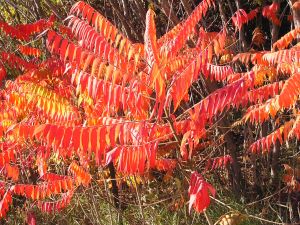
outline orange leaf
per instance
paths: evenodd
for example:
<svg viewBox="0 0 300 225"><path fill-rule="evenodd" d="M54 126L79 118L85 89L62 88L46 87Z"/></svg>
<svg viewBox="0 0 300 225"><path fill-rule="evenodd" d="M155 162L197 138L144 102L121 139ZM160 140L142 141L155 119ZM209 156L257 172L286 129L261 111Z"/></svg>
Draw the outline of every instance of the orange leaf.
<svg viewBox="0 0 300 225"><path fill-rule="evenodd" d="M11 177L14 182L15 182L19 180L19 168L16 166L11 166L8 162L7 164L6 162L5 167L7 174L7 175L10 179Z"/></svg>

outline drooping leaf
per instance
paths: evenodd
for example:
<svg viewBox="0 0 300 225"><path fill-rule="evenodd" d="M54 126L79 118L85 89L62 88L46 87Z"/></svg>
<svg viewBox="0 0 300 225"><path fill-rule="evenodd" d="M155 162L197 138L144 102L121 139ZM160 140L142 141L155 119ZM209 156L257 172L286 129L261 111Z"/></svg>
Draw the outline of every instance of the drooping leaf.
<svg viewBox="0 0 300 225"><path fill-rule="evenodd" d="M200 213L207 209L207 208L210 204L210 202L209 193L210 193L214 196L216 192L214 188L210 184L205 181L201 175L194 171L195 172L192 172L190 180L189 193L190 198L189 203L189 212L191 212L191 208L193 207L198 213Z"/></svg>

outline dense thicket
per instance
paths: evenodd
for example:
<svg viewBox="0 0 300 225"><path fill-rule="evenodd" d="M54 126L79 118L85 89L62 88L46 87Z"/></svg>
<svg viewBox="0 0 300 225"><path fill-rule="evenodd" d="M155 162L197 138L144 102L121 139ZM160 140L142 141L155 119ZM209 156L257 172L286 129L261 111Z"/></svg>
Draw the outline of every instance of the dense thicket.
<svg viewBox="0 0 300 225"><path fill-rule="evenodd" d="M299 134L300 51L299 42L300 30L300 1L256 1L252 2L207 0L139 1L134 0L77 2L67 1L4 1L0 4L0 77L2 82L0 120L1 124L0 161L0 216L10 223L18 219L10 219L20 211L31 225L46 218L43 213L50 213L52 220L73 223L89 223L168 224L172 222L152 215L161 212L166 218L171 217L178 224L204 223L217 224L262 223L298 223L299 185L298 144ZM84 214L83 218L77 218L78 211Z"/></svg>

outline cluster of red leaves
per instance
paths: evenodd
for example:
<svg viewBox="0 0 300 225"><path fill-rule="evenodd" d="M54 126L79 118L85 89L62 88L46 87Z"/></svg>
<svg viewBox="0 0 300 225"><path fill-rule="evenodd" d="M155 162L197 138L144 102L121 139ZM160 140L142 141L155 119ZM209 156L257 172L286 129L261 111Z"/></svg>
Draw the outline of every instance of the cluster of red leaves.
<svg viewBox="0 0 300 225"><path fill-rule="evenodd" d="M9 207L12 202L12 196L9 190L7 191L6 191L2 198L2 200L0 202L0 218L1 218L5 217L7 212L9 209Z"/></svg>
<svg viewBox="0 0 300 225"><path fill-rule="evenodd" d="M211 80L215 80L221 82L228 80L231 74L235 73L234 72L232 67L228 65L222 66L210 64L207 64L207 67L204 67L202 71L205 77L209 78Z"/></svg>
<svg viewBox="0 0 300 225"><path fill-rule="evenodd" d="M182 27L174 39L170 41L171 42L166 44L169 45L170 50L168 51L168 55L175 55L184 45L188 36L192 34L194 30L195 25L205 16L209 8L211 8L215 4L214 0L203 0L195 9L191 15L182 23Z"/></svg>
<svg viewBox="0 0 300 225"><path fill-rule="evenodd" d="M73 191L69 191L63 194L62 193L62 198L57 201L45 202L38 201L38 206L42 212L51 213L57 212L60 211L70 204L73 195Z"/></svg>
<svg viewBox="0 0 300 225"><path fill-rule="evenodd" d="M195 172L192 172L190 180L189 193L190 198L189 203L189 211L191 211L192 205L196 211L200 213L206 210L210 203L210 199L209 194L210 192L214 197L216 192L215 190L210 184L205 181L201 175L194 171Z"/></svg>
<svg viewBox="0 0 300 225"><path fill-rule="evenodd" d="M118 171L122 172L126 174L143 174L145 171L147 165L148 168L154 168L156 165L156 158L157 142L152 142L154 143L149 143L145 145L137 146L123 146L117 147L107 154L107 164L112 160L116 161L117 160L119 161L118 166Z"/></svg>
<svg viewBox="0 0 300 225"><path fill-rule="evenodd" d="M241 30L243 24L247 23L252 20L256 17L259 11L259 8L255 8L257 9L251 10L248 14L242 9L240 9L237 11L235 13L232 17L232 21L234 26ZM279 26L281 23L278 17L277 18L277 13L280 8L280 4L275 2L273 4L263 7L262 11L262 15L268 19L274 24Z"/></svg>
<svg viewBox="0 0 300 225"><path fill-rule="evenodd" d="M298 36L300 32L300 28L297 28L289 32L282 37L276 42L273 44L273 48L281 49L285 49L293 40L297 38L297 34Z"/></svg>
<svg viewBox="0 0 300 225"><path fill-rule="evenodd" d="M208 160L206 166L206 170L213 170L218 169L225 168L231 164L232 162L233 161L231 156L229 155L224 155L226 156L222 156L214 158Z"/></svg>
<svg viewBox="0 0 300 225"><path fill-rule="evenodd" d="M50 181L36 185L26 184L17 184L13 186L12 187L12 192L17 195L21 195L24 196L29 199L36 200L42 200L52 195L56 195L61 193L64 191L73 190L73 182L71 178L64 178L66 179L56 180Z"/></svg>
<svg viewBox="0 0 300 225"><path fill-rule="evenodd" d="M40 57L41 55L41 50L37 48L34 48L29 46L19 45L19 50L22 54L30 56Z"/></svg>
<svg viewBox="0 0 300 225"><path fill-rule="evenodd" d="M243 24L247 23L252 20L256 17L258 12L258 7L257 9L251 10L248 14L242 9L240 9L237 11L235 13L232 17L232 21L234 26L241 30Z"/></svg>
<svg viewBox="0 0 300 225"><path fill-rule="evenodd" d="M7 177L12 179L15 183L16 182L19 180L19 168L16 166L11 166L11 165L7 163L5 164L5 168L7 175Z"/></svg>
<svg viewBox="0 0 300 225"><path fill-rule="evenodd" d="M6 70L3 64L1 62L0 65L0 81L1 83L6 76Z"/></svg>
<svg viewBox="0 0 300 225"><path fill-rule="evenodd" d="M155 169L157 169L159 171L171 171L175 169L177 164L177 160L173 159L159 159L155 161Z"/></svg>
<svg viewBox="0 0 300 225"><path fill-rule="evenodd" d="M271 5L263 7L262 14L265 17L271 21L276 25L279 26L281 23L278 17L277 18L277 13L280 8L280 3L275 2L274 1Z"/></svg>
<svg viewBox="0 0 300 225"><path fill-rule="evenodd" d="M51 19L49 20L42 19L32 24L22 24L15 26L10 25L3 21L0 21L0 29L2 29L4 33L5 33L9 36L20 40L28 41L32 35L39 33L51 26L53 21Z"/></svg>
<svg viewBox="0 0 300 225"><path fill-rule="evenodd" d="M87 187L90 184L91 180L91 175L88 173L75 162L72 162L69 167L69 171L74 175L76 179L76 183L78 184L82 184Z"/></svg>
<svg viewBox="0 0 300 225"><path fill-rule="evenodd" d="M4 21L0 21L0 26L1 30L9 36L13 38L19 39L22 40L27 40L30 38L27 36L22 34L22 32L15 28L16 27L11 26L5 22Z"/></svg>
<svg viewBox="0 0 300 225"><path fill-rule="evenodd" d="M253 143L250 147L250 151L254 153L264 152L268 152L270 150L271 146L276 144L276 143L278 140L281 145L284 141L288 140L289 135L291 134L290 131L292 130L292 126L294 122L293 120L287 122L279 128L267 136L260 139Z"/></svg>
<svg viewBox="0 0 300 225"><path fill-rule="evenodd" d="M2 60L3 61L7 63L11 68L14 68L19 69L23 71L27 71L36 68L36 66L35 64L31 62L27 62L27 61L21 58L13 53L3 52L5 51L2 51L0 56Z"/></svg>

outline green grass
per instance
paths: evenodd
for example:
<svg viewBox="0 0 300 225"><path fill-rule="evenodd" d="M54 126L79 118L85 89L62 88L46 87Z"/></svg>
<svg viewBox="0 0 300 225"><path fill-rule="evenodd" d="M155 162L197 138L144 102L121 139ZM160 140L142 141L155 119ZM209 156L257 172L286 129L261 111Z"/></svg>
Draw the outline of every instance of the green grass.
<svg viewBox="0 0 300 225"><path fill-rule="evenodd" d="M27 201L24 205L16 206L11 208L6 219L2 220L2 224L26 224L26 214L24 208L34 212L38 225L44 224L55 225L88 225L90 224L117 225L121 224L117 216L122 217L122 225L141 225L145 224L170 225L204 225L208 224L206 219L203 213L198 214L193 211L189 215L188 208L187 190L182 192L183 188L179 189L172 182L176 182L175 177L166 184L155 181L151 184L145 184L145 186L140 186L139 191L139 198L144 207L140 207L135 188L128 188L120 192L121 200L125 207L120 214L114 207L110 190L106 191L104 187L95 182L87 189L79 188L74 195L70 205L65 209L60 212L49 214L43 213L36 207L34 202ZM247 207L235 198L232 193L224 188L216 186L217 192L216 199L220 201L212 200L211 204L206 213L210 220L214 223L223 215L228 213L233 210L239 211L245 213L245 208L247 209L247 213L253 215L259 215L261 209L255 206ZM252 225L267 224L255 219L246 219L239 224L242 225ZM183 204L176 210L173 209L174 203L178 200L180 195L185 197Z"/></svg>

